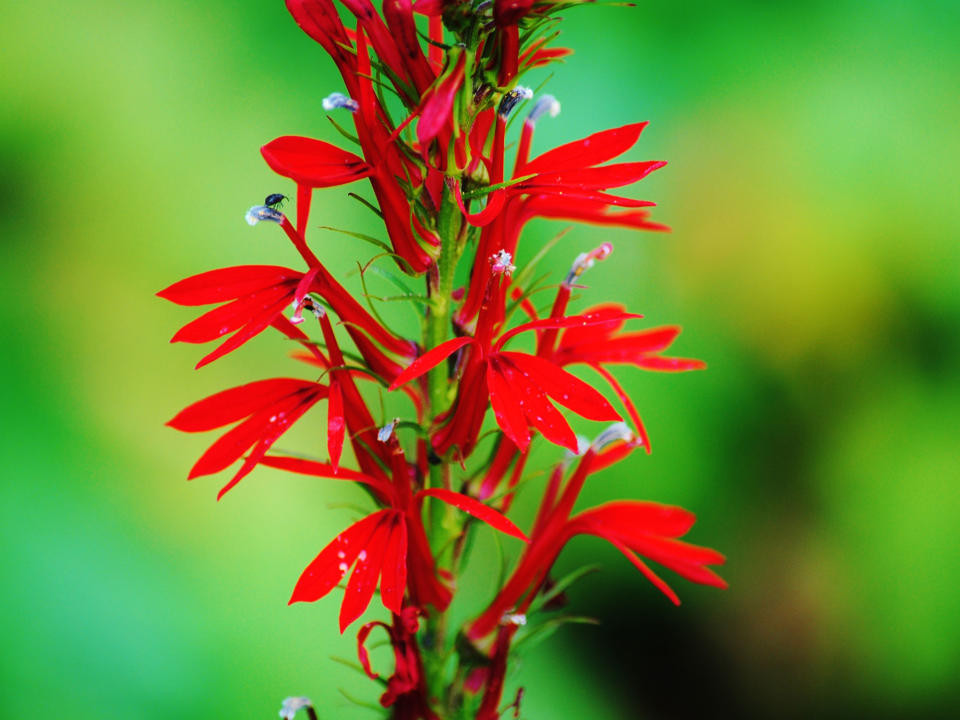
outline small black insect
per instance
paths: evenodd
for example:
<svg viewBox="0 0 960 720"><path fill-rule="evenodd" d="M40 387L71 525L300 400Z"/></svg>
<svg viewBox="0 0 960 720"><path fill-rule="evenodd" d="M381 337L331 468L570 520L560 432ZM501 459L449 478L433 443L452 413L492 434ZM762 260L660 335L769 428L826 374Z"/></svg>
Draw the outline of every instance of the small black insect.
<svg viewBox="0 0 960 720"><path fill-rule="evenodd" d="M272 209L279 209L288 199L288 197L279 193L269 194L265 199L264 205Z"/></svg>

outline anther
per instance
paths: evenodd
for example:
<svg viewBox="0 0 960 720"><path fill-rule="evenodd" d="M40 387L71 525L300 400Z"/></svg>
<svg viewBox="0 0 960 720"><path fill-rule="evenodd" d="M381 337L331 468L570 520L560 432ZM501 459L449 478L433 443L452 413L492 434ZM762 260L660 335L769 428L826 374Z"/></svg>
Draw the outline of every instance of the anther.
<svg viewBox="0 0 960 720"><path fill-rule="evenodd" d="M293 720L297 712L302 709L311 710L313 709L312 701L306 697L289 697L283 700L281 709L278 716L283 720Z"/></svg>
<svg viewBox="0 0 960 720"><path fill-rule="evenodd" d="M273 208L263 205L254 205L245 213L245 218L248 224L253 226L262 221L267 221L274 222L278 224L282 223L284 219L284 214Z"/></svg>
<svg viewBox="0 0 960 720"><path fill-rule="evenodd" d="M539 119L545 115L552 117L556 117L559 113L561 108L560 104L553 95L544 95L539 98L534 105L527 118L527 122L535 124Z"/></svg>
<svg viewBox="0 0 960 720"><path fill-rule="evenodd" d="M512 264L512 257L510 253L502 249L490 256L491 269L494 274L511 274L516 270L516 266Z"/></svg>
<svg viewBox="0 0 960 720"><path fill-rule="evenodd" d="M525 614L521 613L505 613L501 619L501 624L504 625L525 626L527 622L527 618Z"/></svg>
<svg viewBox="0 0 960 720"><path fill-rule="evenodd" d="M609 256L613 250L613 244L606 242L587 253L581 253L574 261L568 273L563 282L566 287L571 287L584 272L592 267L597 260L602 260Z"/></svg>
<svg viewBox="0 0 960 720"><path fill-rule="evenodd" d="M330 94L322 100L322 108L328 112L337 109L346 109L353 113L357 112L359 108L359 102L342 93L336 92Z"/></svg>
<svg viewBox="0 0 960 720"><path fill-rule="evenodd" d="M631 443L635 441L636 437L631 429L624 422L619 422L611 425L599 434L590 447L596 452L599 452L611 445L617 442L622 442Z"/></svg>
<svg viewBox="0 0 960 720"><path fill-rule="evenodd" d="M313 312L314 316L318 319L325 315L324 309L309 296L305 296L302 300L298 301L294 300L292 304L293 310L293 314L290 319L290 322L295 325L301 324L304 320L302 314L305 310Z"/></svg>
<svg viewBox="0 0 960 720"><path fill-rule="evenodd" d="M503 96L498 109L498 113L502 118L506 118L515 106L523 100L530 100L533 96L533 91L528 87L518 85Z"/></svg>
<svg viewBox="0 0 960 720"><path fill-rule="evenodd" d="M377 436L378 441L382 443L388 443L394 436L396 426L400 420L399 418L395 418L381 428L379 430Z"/></svg>
<svg viewBox="0 0 960 720"><path fill-rule="evenodd" d="M575 453L567 449L564 459L564 466L569 465L575 458L583 456L591 446L590 440L584 436L580 435L576 435L577 449Z"/></svg>

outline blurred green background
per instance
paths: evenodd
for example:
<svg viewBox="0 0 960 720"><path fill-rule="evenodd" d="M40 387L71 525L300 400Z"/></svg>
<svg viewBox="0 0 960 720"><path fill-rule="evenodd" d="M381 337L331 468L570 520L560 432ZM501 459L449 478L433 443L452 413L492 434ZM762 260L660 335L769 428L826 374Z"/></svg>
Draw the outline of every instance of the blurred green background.
<svg viewBox="0 0 960 720"><path fill-rule="evenodd" d="M726 551L729 592L674 582L685 604L676 609L599 540L579 539L560 557L561 570L597 560L606 568L570 593L572 611L598 617L603 625L564 630L534 652L519 670L526 718L817 717L937 717L957 711L960 661L960 504L957 426L960 415L960 249L957 222L960 149L960 5L881 2L640 3L641 8L577 7L564 20L565 44L577 50L546 87L564 104L560 117L539 123L536 150L634 120L652 121L630 159L668 159L671 164L630 192L659 202L655 218L675 228L669 236L577 227L560 242L547 264L557 278L580 250L610 238L617 253L592 271L581 304L620 299L655 324L682 323L678 352L708 360L708 372L677 376L621 371L648 424L655 451L594 478L582 501L640 497L685 505L700 516L690 539ZM214 437L179 435L162 424L185 404L250 379L304 373L269 334L200 372L190 369L204 349L166 343L196 312L159 301L152 293L189 274L237 263L297 263L281 233L243 224L242 213L269 192L291 192L262 162L257 148L280 133L338 140L318 101L341 86L325 54L296 28L279 1L90 0L3 3L0 128L0 319L3 425L0 536L2 718L269 718L290 693L315 697L322 718L375 718L336 691L375 703L376 689L329 656L354 657L354 636L335 633L336 593L315 605L284 605L299 571L351 516L329 505L358 499L354 488L259 470L219 504L213 501L222 477L184 483L187 469ZM375 229L366 212L335 188L316 194L313 224ZM370 247L312 229L312 243L332 269L346 275ZM286 447L322 435L323 412L308 417ZM518 259L560 228L561 223L532 225ZM462 593L483 598L483 575ZM519 500L518 519L536 502L529 493Z"/></svg>

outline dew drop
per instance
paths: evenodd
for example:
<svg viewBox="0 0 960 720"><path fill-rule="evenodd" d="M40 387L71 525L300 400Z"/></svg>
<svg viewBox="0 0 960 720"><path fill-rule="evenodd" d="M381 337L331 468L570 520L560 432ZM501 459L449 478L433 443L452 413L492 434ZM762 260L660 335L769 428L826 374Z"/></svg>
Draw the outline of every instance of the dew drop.
<svg viewBox="0 0 960 720"><path fill-rule="evenodd" d="M342 574L346 573L348 569L348 567L347 563L343 562L341 562L338 567L338 568Z"/></svg>

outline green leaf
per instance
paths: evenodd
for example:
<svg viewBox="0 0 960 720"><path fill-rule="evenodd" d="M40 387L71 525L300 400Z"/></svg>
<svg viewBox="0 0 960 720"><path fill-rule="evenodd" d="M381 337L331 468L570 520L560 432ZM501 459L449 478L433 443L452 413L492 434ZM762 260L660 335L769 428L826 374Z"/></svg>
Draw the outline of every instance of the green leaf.
<svg viewBox="0 0 960 720"><path fill-rule="evenodd" d="M317 226L321 229L324 229L344 234L362 240L378 247L388 253L392 253L392 248L384 241L365 234L328 226Z"/></svg>
<svg viewBox="0 0 960 720"><path fill-rule="evenodd" d="M536 626L517 640L514 644L513 651L518 653L522 650L527 653L534 647L550 637L562 626L570 624L580 624L599 625L599 621L594 618L583 616L562 616L547 621Z"/></svg>
<svg viewBox="0 0 960 720"><path fill-rule="evenodd" d="M364 205L382 219L384 219L384 216L381 210L374 205L372 203L361 196L353 192L349 192L348 196L356 200Z"/></svg>
<svg viewBox="0 0 960 720"><path fill-rule="evenodd" d="M383 717L385 710L381 705L364 701L354 697L342 688L338 688L338 690L348 701L357 706L375 711Z"/></svg>
<svg viewBox="0 0 960 720"><path fill-rule="evenodd" d="M531 614L541 609L552 600L557 597L575 582L581 578L599 570L601 566L593 564L582 567L570 573L557 582L547 591L538 596L531 605L529 611Z"/></svg>

